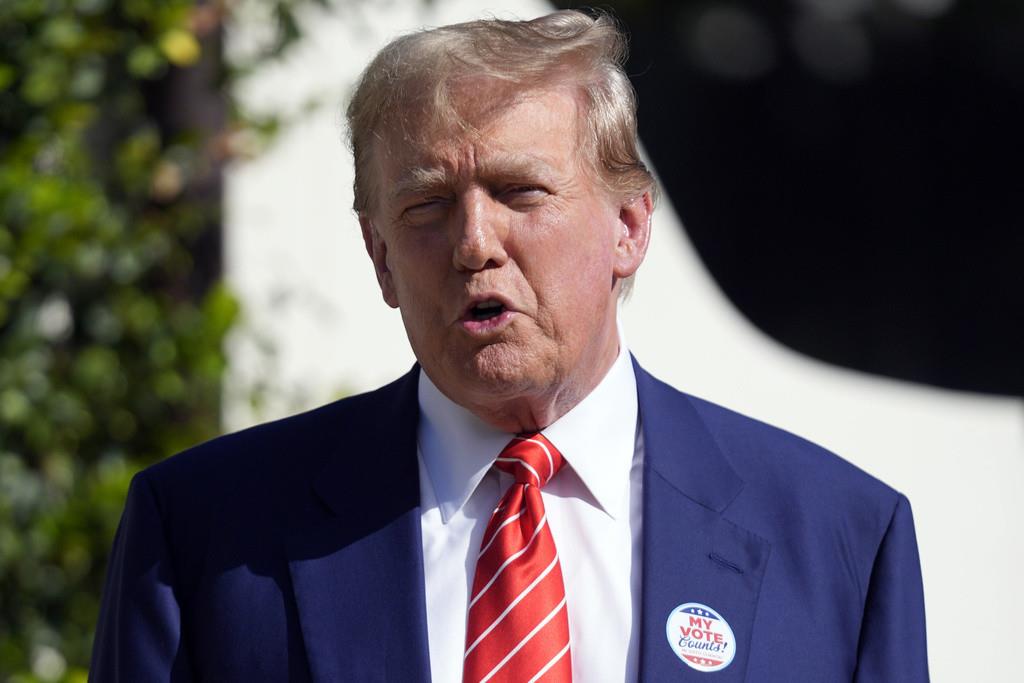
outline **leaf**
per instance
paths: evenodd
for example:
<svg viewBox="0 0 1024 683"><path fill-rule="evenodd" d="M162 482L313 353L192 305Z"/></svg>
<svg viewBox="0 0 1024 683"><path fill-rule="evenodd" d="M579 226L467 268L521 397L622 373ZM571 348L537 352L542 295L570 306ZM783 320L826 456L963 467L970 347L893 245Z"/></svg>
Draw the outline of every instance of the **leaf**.
<svg viewBox="0 0 1024 683"><path fill-rule="evenodd" d="M160 49L169 62L180 67L185 67L193 65L200 59L202 51L199 43L193 34L183 29L177 28L166 32L161 38L159 42Z"/></svg>

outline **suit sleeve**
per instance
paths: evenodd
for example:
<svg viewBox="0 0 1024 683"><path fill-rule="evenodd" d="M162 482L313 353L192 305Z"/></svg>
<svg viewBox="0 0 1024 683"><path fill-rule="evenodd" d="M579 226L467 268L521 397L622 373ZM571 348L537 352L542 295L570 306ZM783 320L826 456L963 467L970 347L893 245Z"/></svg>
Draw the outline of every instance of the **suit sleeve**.
<svg viewBox="0 0 1024 683"><path fill-rule="evenodd" d="M903 495L899 495L895 509L876 556L868 587L858 649L858 662L854 682L859 683L881 683L895 681L906 683L926 683L929 679L927 655L924 603L920 564L910 504Z"/></svg>
<svg viewBox="0 0 1024 683"><path fill-rule="evenodd" d="M170 681L181 683L193 680L182 641L180 608L175 593L171 560L163 524L153 489L144 472L133 478L110 558L103 597L93 648L89 679L92 683L109 683L147 681Z"/></svg>

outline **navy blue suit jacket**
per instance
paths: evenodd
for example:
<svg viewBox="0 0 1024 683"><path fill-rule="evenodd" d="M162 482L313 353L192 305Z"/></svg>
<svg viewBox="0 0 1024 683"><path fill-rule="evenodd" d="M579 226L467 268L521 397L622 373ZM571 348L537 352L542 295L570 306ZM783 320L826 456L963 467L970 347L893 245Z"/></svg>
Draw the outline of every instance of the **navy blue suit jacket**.
<svg viewBox="0 0 1024 683"><path fill-rule="evenodd" d="M416 448L417 369L382 389L211 441L151 467L135 477L113 548L93 656L91 679L94 683L169 681L429 681ZM819 447L790 434L674 390L636 367L645 450L640 672L643 681L802 682L876 681L914 683L928 680L920 567L909 504L902 495ZM701 602L725 617L734 632L736 652L732 665L711 674L690 669L677 657L666 636L666 622L672 609L685 602Z"/></svg>

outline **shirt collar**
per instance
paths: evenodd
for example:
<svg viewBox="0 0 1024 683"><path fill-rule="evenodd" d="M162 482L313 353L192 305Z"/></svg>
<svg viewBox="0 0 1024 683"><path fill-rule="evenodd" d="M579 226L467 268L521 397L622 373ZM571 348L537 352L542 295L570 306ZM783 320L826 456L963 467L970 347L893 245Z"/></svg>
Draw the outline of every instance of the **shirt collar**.
<svg viewBox="0 0 1024 683"><path fill-rule="evenodd" d="M446 524L465 503L487 473L496 457L513 436L485 423L470 412L452 401L439 390L421 368L418 387L418 397L421 415L417 435L420 454L432 485L442 518Z"/></svg>
<svg viewBox="0 0 1024 683"><path fill-rule="evenodd" d="M620 337L620 351L617 359L597 387L571 410L541 432L555 445L602 509L614 519L628 515L630 474L636 443L638 408L636 383L631 357Z"/></svg>
<svg viewBox="0 0 1024 683"><path fill-rule="evenodd" d="M558 449L600 507L613 519L628 514L628 497L629 475L634 453L638 412L636 382L631 360L620 333L620 352L615 362L595 389L567 413L542 431ZM418 429L419 450L445 524L464 505L489 470L494 460L513 435L495 429L443 395L421 368L418 393L421 417Z"/></svg>

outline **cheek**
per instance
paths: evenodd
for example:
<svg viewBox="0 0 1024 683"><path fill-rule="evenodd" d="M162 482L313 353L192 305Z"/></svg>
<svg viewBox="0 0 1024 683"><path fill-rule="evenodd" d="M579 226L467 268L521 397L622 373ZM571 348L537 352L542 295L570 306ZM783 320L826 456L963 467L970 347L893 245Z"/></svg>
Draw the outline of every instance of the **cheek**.
<svg viewBox="0 0 1024 683"><path fill-rule="evenodd" d="M563 261L563 271L579 282L579 287L583 288L590 287L589 295L596 300L598 291L592 288L607 282L611 282L615 260L615 252L616 238L605 216L588 216L580 222L581 227L575 233L560 249Z"/></svg>
<svg viewBox="0 0 1024 683"><path fill-rule="evenodd" d="M526 251L549 257L553 261L572 261L577 268L592 264L598 268L610 263L619 237L619 222L614 213L597 209L586 211L561 210L557 205L532 220L517 221L514 225L518 228L515 233Z"/></svg>
<svg viewBox="0 0 1024 683"><path fill-rule="evenodd" d="M611 288L615 258L616 238L607 215L596 213L585 213L568 216L562 215L553 220L537 222L531 225L524 225L519 234L519 261L539 300L554 305L559 302L589 309L586 303L599 307L604 306L603 298L598 293Z"/></svg>
<svg viewBox="0 0 1024 683"><path fill-rule="evenodd" d="M552 328L558 328L560 337L586 338L603 319L609 303L612 286L612 260L607 249L602 250L566 248L564 244L561 249L552 250L550 257L543 263L536 263L535 277L530 279L540 307Z"/></svg>
<svg viewBox="0 0 1024 683"><path fill-rule="evenodd" d="M415 300L421 300L436 292L443 279L445 268L450 262L450 258L444 245L437 234L424 231L395 239L388 253L388 266L391 271L395 286L400 296L410 297Z"/></svg>

